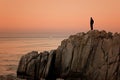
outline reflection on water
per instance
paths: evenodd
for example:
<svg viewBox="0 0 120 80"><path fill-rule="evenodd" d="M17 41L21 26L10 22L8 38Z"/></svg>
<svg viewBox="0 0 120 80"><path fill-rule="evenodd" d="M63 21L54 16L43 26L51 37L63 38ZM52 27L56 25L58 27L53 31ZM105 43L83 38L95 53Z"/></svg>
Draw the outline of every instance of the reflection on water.
<svg viewBox="0 0 120 80"><path fill-rule="evenodd" d="M23 54L10 54L4 53L0 53L0 75L13 74L15 74L19 60L22 55Z"/></svg>
<svg viewBox="0 0 120 80"><path fill-rule="evenodd" d="M0 38L0 75L13 74L17 73L16 72L17 66L21 56L24 54L34 50L35 51L43 51L47 50L48 51L52 49L56 49L59 44L60 46L61 41L65 38Z"/></svg>

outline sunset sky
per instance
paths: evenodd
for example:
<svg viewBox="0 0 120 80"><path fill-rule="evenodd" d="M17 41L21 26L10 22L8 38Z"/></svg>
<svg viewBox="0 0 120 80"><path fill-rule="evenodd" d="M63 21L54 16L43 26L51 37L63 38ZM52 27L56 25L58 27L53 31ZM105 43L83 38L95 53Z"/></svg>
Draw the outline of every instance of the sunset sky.
<svg viewBox="0 0 120 80"><path fill-rule="evenodd" d="M75 32L87 31L90 29L89 26L89 22L91 15L95 21L95 26L94 24L95 29L102 30L110 31L115 32L120 32L120 0L0 0L0 32L25 32L23 31L32 32L62 32L60 33Z"/></svg>

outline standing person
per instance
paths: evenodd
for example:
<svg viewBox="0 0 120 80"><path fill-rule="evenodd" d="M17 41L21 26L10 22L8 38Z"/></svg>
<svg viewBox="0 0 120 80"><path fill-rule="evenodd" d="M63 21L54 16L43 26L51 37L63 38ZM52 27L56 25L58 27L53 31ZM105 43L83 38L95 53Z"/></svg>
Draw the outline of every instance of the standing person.
<svg viewBox="0 0 120 80"><path fill-rule="evenodd" d="M93 27L94 21L92 17L90 19L90 25L92 31L93 29Z"/></svg>

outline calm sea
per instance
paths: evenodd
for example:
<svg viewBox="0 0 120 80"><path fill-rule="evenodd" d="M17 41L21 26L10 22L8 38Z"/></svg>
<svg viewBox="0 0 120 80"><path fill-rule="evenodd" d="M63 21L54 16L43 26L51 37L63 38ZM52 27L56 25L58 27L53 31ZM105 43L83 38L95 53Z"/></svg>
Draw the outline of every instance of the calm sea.
<svg viewBox="0 0 120 80"><path fill-rule="evenodd" d="M44 38L0 38L0 75L6 75L10 74L15 75L16 73L17 68L18 64L19 61L22 55L27 53L31 51L38 51L40 52L46 50L48 51L52 49L56 49L58 46L59 45L60 45L62 40L66 38L67 37L46 37Z"/></svg>

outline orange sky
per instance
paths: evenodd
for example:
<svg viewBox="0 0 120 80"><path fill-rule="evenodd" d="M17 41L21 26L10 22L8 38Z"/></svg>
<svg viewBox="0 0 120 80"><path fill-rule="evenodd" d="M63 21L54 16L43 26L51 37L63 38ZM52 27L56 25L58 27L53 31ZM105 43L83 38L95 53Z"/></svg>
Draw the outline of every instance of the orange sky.
<svg viewBox="0 0 120 80"><path fill-rule="evenodd" d="M32 32L30 31L49 32L75 32L88 31L89 29L89 18L92 16L94 18L95 22L95 29L104 30L115 32L120 32L120 0L0 0L0 31L9 31L14 32L21 31L25 31Z"/></svg>

